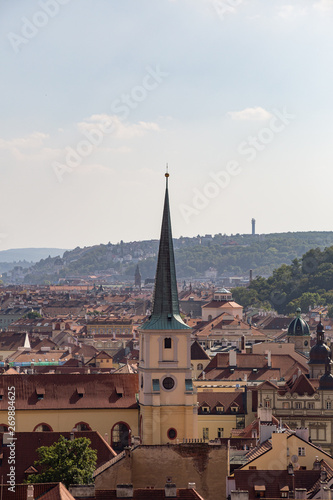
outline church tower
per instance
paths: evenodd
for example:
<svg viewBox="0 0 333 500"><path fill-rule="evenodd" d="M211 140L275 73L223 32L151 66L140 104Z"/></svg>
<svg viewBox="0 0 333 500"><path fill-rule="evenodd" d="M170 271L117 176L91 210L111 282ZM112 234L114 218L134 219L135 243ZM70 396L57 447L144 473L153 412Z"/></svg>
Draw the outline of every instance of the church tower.
<svg viewBox="0 0 333 500"><path fill-rule="evenodd" d="M141 291L141 275L139 267L138 263L135 272L135 286L139 288Z"/></svg>
<svg viewBox="0 0 333 500"><path fill-rule="evenodd" d="M154 445L176 442L180 440L197 438L197 399L192 383L190 351L191 345L191 329L185 324L180 316L171 226L168 191L168 173L166 173L166 188L154 293L152 314L139 330L140 342L139 383L140 425L140 434L143 444Z"/></svg>
<svg viewBox="0 0 333 500"><path fill-rule="evenodd" d="M303 320L301 316L301 309L297 307L296 314L296 318L293 319L289 325L287 334L288 342L295 344L295 350L300 352L309 357L310 345L310 340L311 340L309 327L306 321Z"/></svg>

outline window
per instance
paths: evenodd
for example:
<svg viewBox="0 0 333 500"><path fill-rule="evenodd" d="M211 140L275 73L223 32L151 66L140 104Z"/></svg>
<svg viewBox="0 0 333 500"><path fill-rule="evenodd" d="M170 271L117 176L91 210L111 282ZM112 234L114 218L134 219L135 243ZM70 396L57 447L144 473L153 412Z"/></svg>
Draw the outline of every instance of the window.
<svg viewBox="0 0 333 500"><path fill-rule="evenodd" d="M163 381L163 385L164 389L169 390L173 389L175 382L173 378L171 377L166 377Z"/></svg>
<svg viewBox="0 0 333 500"><path fill-rule="evenodd" d="M218 428L218 432L217 435L218 433L218 438L223 438L223 433L224 429L222 428Z"/></svg>
<svg viewBox="0 0 333 500"><path fill-rule="evenodd" d="M185 379L185 390L188 392L193 391L193 388L192 379Z"/></svg>
<svg viewBox="0 0 333 500"><path fill-rule="evenodd" d="M300 402L296 402L295 405L295 409L302 409L302 403Z"/></svg>
<svg viewBox="0 0 333 500"><path fill-rule="evenodd" d="M237 415L236 418L236 428L238 429L245 428L245 416L243 415Z"/></svg>
<svg viewBox="0 0 333 500"><path fill-rule="evenodd" d="M289 403L287 402L283 402L282 407L284 409L289 409Z"/></svg>
<svg viewBox="0 0 333 500"><path fill-rule="evenodd" d="M159 392L160 390L160 386L159 379L154 379L152 380L153 384L153 391L155 391ZM143 377L142 379L142 387L143 385Z"/></svg>
<svg viewBox="0 0 333 500"><path fill-rule="evenodd" d="M326 409L331 409L331 401L326 401Z"/></svg>
<svg viewBox="0 0 333 500"><path fill-rule="evenodd" d="M45 423L43 423L36 425L33 431L36 432L52 432L52 427Z"/></svg>
<svg viewBox="0 0 333 500"><path fill-rule="evenodd" d="M208 406L202 406L201 409L203 413L210 413L210 407Z"/></svg>
<svg viewBox="0 0 333 500"><path fill-rule="evenodd" d="M208 441L209 437L209 428L203 428L203 439L205 440L207 439Z"/></svg>
<svg viewBox="0 0 333 500"><path fill-rule="evenodd" d="M177 432L176 429L172 428L171 428L167 431L167 435L170 440L174 440L177 436Z"/></svg>
<svg viewBox="0 0 333 500"><path fill-rule="evenodd" d="M75 424L74 428L75 427L77 431L90 431L92 430L90 426L85 422L80 422L76 424Z"/></svg>
<svg viewBox="0 0 333 500"><path fill-rule="evenodd" d="M224 407L222 406L216 406L216 412L219 413L223 413L224 409Z"/></svg>
<svg viewBox="0 0 333 500"><path fill-rule="evenodd" d="M308 409L314 409L315 408L315 404L312 402L308 402Z"/></svg>
<svg viewBox="0 0 333 500"><path fill-rule="evenodd" d="M171 338L165 338L164 341L164 348L169 349L171 349L171 345L172 343Z"/></svg>
<svg viewBox="0 0 333 500"><path fill-rule="evenodd" d="M265 403L265 408L270 408L271 406L271 402L268 398L266 401L265 399L264 405Z"/></svg>
<svg viewBox="0 0 333 500"><path fill-rule="evenodd" d="M197 370L203 370L203 364L202 363L198 363L197 366Z"/></svg>
<svg viewBox="0 0 333 500"><path fill-rule="evenodd" d="M305 456L305 448L303 447L298 447L298 456Z"/></svg>
<svg viewBox="0 0 333 500"><path fill-rule="evenodd" d="M130 442L130 434L131 432L129 427L126 423L122 422L117 422L113 427L111 431L111 445L114 450L118 453L122 451L127 446L129 446Z"/></svg>
<svg viewBox="0 0 333 500"><path fill-rule="evenodd" d="M238 412L238 407L236 406L232 406L231 409L232 412Z"/></svg>

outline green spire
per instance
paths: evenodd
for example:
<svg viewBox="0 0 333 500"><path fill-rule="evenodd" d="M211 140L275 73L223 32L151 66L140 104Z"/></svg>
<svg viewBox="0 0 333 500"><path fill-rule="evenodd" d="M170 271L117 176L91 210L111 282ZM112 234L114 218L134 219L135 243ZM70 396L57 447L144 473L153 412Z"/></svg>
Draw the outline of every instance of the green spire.
<svg viewBox="0 0 333 500"><path fill-rule="evenodd" d="M143 325L142 329L147 330L170 330L185 329L189 328L183 321L180 316L179 307L174 255L171 226L168 190L168 182L169 174L165 173L166 185L164 207L158 258L156 273L152 315L148 321Z"/></svg>

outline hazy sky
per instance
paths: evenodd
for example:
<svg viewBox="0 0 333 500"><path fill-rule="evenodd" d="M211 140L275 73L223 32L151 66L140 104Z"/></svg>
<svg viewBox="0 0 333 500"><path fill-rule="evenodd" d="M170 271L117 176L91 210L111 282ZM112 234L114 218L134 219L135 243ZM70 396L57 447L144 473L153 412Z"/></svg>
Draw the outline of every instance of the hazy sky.
<svg viewBox="0 0 333 500"><path fill-rule="evenodd" d="M159 238L164 191L164 164L169 163L171 208L174 237L224 233L249 233L253 216L259 233L333 229L331 191L333 180L332 122L333 102L333 0L304 0L288 2L271 0L2 0L0 10L1 55L0 164L1 172L0 249L23 247L55 247L70 248L101 243Z"/></svg>

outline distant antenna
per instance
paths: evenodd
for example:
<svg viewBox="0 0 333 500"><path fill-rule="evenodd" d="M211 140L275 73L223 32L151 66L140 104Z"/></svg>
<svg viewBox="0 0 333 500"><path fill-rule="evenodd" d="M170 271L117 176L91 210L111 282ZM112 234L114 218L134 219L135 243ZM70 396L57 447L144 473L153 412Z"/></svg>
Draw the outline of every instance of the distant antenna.
<svg viewBox="0 0 333 500"><path fill-rule="evenodd" d="M255 235L255 225L256 221L253 217L251 221L252 225L252 235Z"/></svg>

